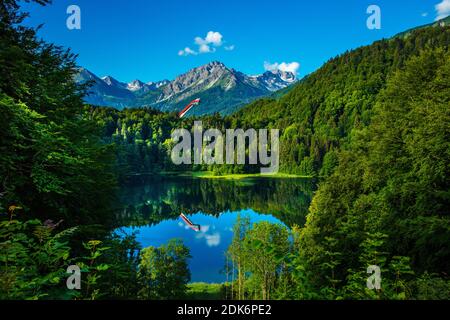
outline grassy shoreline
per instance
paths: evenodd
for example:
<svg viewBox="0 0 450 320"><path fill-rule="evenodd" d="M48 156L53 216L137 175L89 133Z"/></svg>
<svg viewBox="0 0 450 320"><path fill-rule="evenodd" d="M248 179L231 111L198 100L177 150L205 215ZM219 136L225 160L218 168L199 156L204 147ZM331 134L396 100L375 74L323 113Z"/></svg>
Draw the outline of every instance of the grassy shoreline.
<svg viewBox="0 0 450 320"><path fill-rule="evenodd" d="M214 173L210 171L194 171L192 172L164 172L160 174L162 175L173 176L192 177L206 179L217 179L234 180L238 180L250 178L297 178L308 179L315 178L312 176L307 176L292 174L283 173L269 174L263 174L259 173L251 174L234 174L218 175L214 175Z"/></svg>
<svg viewBox="0 0 450 320"><path fill-rule="evenodd" d="M192 300L219 300L224 298L223 295L222 290L225 284L221 283L212 283L198 282L194 282L187 285L187 299Z"/></svg>

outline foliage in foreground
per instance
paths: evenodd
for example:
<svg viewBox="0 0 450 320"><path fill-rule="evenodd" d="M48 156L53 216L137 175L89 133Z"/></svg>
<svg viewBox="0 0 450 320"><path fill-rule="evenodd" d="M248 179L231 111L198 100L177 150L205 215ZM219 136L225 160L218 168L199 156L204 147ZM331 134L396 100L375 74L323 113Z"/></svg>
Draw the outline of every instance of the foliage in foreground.
<svg viewBox="0 0 450 320"><path fill-rule="evenodd" d="M13 207L10 211L10 219L0 221L0 299L28 300L45 299L169 299L185 297L190 274L187 264L189 249L184 246L181 241L172 241L158 248L150 247L141 250L133 235L124 235L114 234L107 237L102 241L93 239L82 243L80 250L74 250L70 243L79 231L77 227L59 231L60 224L49 220L43 223L36 219L22 222L13 218L17 208ZM67 273L67 268L72 265L79 266L81 273L81 290L69 290L65 284L71 273Z"/></svg>
<svg viewBox="0 0 450 320"><path fill-rule="evenodd" d="M325 299L329 300L354 299L380 299L395 300L418 299L450 299L450 279L438 274L426 272L418 274L412 269L410 257L404 256L392 256L385 251L387 235L381 233L367 234L367 239L361 243L359 256L353 270L348 268L345 280L338 274L338 267L342 261L342 254L337 251L331 251L325 250L317 253L324 256L324 262L315 270L310 269L311 265L299 253L302 247L301 235L304 231L297 227L293 228L291 234L283 225L261 222L250 226L244 217L234 227L244 230L239 241L235 233L235 239L228 252L230 259L228 267L231 283L221 286L223 296L233 299L243 300L252 299L261 299L265 300L274 299ZM381 268L381 288L368 288L367 283L371 273L367 272L368 267L375 265ZM330 246L336 246L338 241L329 237L326 241ZM323 285L317 286L315 281L322 281Z"/></svg>
<svg viewBox="0 0 450 320"><path fill-rule="evenodd" d="M186 298L192 300L219 300L226 299L225 292L227 284L195 282L197 283L192 283L188 284L188 289L186 294Z"/></svg>
<svg viewBox="0 0 450 320"><path fill-rule="evenodd" d="M75 83L73 77L76 71L75 56L70 51L38 39L35 30L21 25L27 14L20 13L17 1L7 1L0 4L0 194L3 202L9 205L19 205L39 219L63 219L71 225L105 222L110 215L116 182L114 154L110 145L103 144L95 122L83 118L83 96L86 92L86 88Z"/></svg>

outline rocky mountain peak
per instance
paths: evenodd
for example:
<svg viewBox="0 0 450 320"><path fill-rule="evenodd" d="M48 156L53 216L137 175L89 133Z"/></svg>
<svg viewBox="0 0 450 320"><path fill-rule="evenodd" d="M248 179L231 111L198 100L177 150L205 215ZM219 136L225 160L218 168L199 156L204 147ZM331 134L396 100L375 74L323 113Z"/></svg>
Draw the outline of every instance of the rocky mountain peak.
<svg viewBox="0 0 450 320"><path fill-rule="evenodd" d="M136 79L127 84L127 89L131 91L136 91L141 89L147 85L141 81L137 79Z"/></svg>
<svg viewBox="0 0 450 320"><path fill-rule="evenodd" d="M126 84L121 82L117 80L111 76L108 75L101 78L107 85L117 87L123 88L127 86Z"/></svg>
<svg viewBox="0 0 450 320"><path fill-rule="evenodd" d="M286 87L295 81L295 74L279 71L273 72L269 71L257 76L250 76L231 68L219 61L212 61L204 65L192 69L170 81L166 80L145 83L137 79L127 83L120 82L109 75L100 79L86 70L82 71L76 76L77 82L84 82L88 80L94 80L95 84L90 90L94 93L87 97L86 101L93 104L109 106L120 108L129 107L152 107L166 111L177 110L194 98L202 97L202 112L209 113L218 111L226 113L257 98L269 95L273 92Z"/></svg>

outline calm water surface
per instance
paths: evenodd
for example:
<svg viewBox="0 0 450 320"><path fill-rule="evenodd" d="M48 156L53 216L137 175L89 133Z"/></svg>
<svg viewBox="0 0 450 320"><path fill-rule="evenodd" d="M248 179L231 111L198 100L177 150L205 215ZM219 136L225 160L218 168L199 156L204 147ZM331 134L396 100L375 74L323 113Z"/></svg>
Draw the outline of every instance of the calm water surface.
<svg viewBox="0 0 450 320"><path fill-rule="evenodd" d="M232 229L238 215L250 217L251 222L267 221L282 224L289 227L294 224L303 225L315 182L303 179L251 178L237 181L229 180L190 178L150 178L144 182L123 189L121 193L121 208L117 213L116 219L122 230L128 233L136 232L138 242L144 247L164 244L173 238L180 238L190 250L192 257L189 262L192 282L226 282L226 276L224 272L225 258L224 254L231 242L233 234ZM201 230L197 232L193 230L178 216L183 212L193 223L201 225Z"/></svg>

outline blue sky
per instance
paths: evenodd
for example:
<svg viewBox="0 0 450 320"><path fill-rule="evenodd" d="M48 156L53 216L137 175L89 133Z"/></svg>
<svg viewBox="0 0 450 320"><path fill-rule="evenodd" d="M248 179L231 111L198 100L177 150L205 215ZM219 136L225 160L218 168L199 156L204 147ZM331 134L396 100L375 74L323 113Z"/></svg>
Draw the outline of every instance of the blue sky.
<svg viewBox="0 0 450 320"><path fill-rule="evenodd" d="M31 15L26 24L33 26L44 23L39 35L48 41L70 48L79 55L77 63L100 76L109 75L126 82L136 79L146 82L172 78L197 66L216 60L221 61L228 66L248 74L259 74L265 71L264 66L294 68L296 61L300 66L297 73L301 77L315 70L332 57L351 49L417 26L433 22L439 14L445 15L450 13L450 0L309 0L271 0L163 0L122 0L58 0L46 8L35 4L23 6ZM381 10L381 30L369 30L366 25L368 5L377 4ZM66 26L68 5L78 5L81 10L81 30L69 30ZM186 55L185 47L189 48L196 53Z"/></svg>

